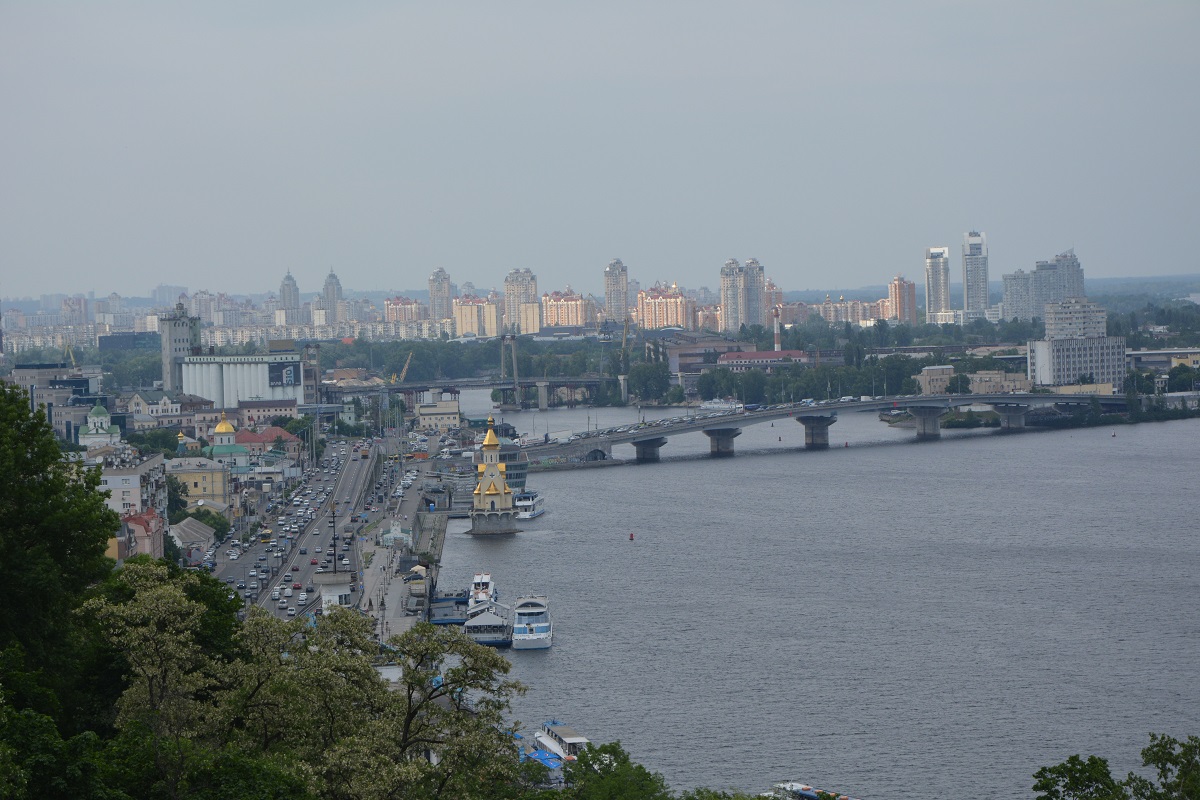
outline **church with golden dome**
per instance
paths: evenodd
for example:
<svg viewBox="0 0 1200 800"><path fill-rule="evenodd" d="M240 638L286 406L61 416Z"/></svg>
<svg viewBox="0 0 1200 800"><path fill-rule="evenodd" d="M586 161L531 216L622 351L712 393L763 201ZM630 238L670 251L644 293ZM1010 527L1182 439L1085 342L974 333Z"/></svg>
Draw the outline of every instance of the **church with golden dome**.
<svg viewBox="0 0 1200 800"><path fill-rule="evenodd" d="M473 502L470 516L472 525L469 533L486 535L516 533L516 512L513 505L513 493L506 480L506 466L500 459L500 441L494 429L495 423L493 417L488 417L488 429L481 447L481 457L477 467L477 485L473 493Z"/></svg>

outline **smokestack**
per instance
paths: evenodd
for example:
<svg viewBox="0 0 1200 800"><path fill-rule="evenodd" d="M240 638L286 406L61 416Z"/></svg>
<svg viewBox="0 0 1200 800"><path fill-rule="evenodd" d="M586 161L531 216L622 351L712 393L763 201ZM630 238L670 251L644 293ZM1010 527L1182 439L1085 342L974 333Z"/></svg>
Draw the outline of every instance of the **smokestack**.
<svg viewBox="0 0 1200 800"><path fill-rule="evenodd" d="M774 322L774 348L775 352L781 352L782 349L781 344L780 311L778 307L772 308L772 314Z"/></svg>

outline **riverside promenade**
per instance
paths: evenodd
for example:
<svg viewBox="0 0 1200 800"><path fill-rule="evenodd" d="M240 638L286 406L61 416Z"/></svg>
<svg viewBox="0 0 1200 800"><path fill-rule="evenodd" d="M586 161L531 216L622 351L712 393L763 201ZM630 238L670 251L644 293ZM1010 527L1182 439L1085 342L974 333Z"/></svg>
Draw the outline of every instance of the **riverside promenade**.
<svg viewBox="0 0 1200 800"><path fill-rule="evenodd" d="M445 513L420 510L419 492L414 491L411 498L406 496L388 516L361 543L360 563L365 564L358 609L375 620L377 633L382 640L406 631L427 618L428 602L437 578L437 565L440 561L445 540L448 518ZM429 565L429 572L422 581L405 582L403 578L415 557ZM416 597L422 598L419 609L412 608ZM411 547L405 545L404 538L411 542Z"/></svg>

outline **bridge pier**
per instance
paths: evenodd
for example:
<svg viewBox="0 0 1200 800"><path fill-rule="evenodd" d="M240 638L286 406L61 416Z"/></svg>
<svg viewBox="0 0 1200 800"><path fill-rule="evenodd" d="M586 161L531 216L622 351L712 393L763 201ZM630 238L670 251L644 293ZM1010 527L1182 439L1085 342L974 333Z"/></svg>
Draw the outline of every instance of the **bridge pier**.
<svg viewBox="0 0 1200 800"><path fill-rule="evenodd" d="M664 436L655 438L635 441L631 442L635 449L637 463L656 463L660 461L660 450L667 440Z"/></svg>
<svg viewBox="0 0 1200 800"><path fill-rule="evenodd" d="M907 409L915 419L917 433L916 437L918 441L935 440L940 438L940 417L946 413L948 409L944 407L926 407L914 406Z"/></svg>
<svg viewBox="0 0 1200 800"><path fill-rule="evenodd" d="M796 416L796 420L804 426L805 432L805 448L811 450L820 450L829 449L829 428L837 419L835 415Z"/></svg>
<svg viewBox="0 0 1200 800"><path fill-rule="evenodd" d="M628 403L629 398L628 385L627 381L628 377L627 375L618 375L617 377L620 389L620 395L622 403Z"/></svg>
<svg viewBox="0 0 1200 800"><path fill-rule="evenodd" d="M549 381L537 381L536 383L538 398L538 407L539 411L544 411L548 410L549 404Z"/></svg>
<svg viewBox="0 0 1200 800"><path fill-rule="evenodd" d="M710 438L710 453L712 457L731 457L735 454L733 440L743 432L740 428L723 428L721 429L706 429L702 432Z"/></svg>
<svg viewBox="0 0 1200 800"><path fill-rule="evenodd" d="M1001 421L1001 430L1012 431L1024 430L1026 426L1026 415L1030 407L1027 405L1004 405L1002 406L993 406Z"/></svg>

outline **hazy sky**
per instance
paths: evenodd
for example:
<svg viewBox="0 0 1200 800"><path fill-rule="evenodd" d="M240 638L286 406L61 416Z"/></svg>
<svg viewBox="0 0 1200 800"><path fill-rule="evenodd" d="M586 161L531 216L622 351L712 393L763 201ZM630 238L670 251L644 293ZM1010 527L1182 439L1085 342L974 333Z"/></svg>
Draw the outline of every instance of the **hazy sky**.
<svg viewBox="0 0 1200 800"><path fill-rule="evenodd" d="M757 257L782 289L809 289L886 283L897 272L923 282L924 247L949 244L958 256L963 231L977 227L989 236L992 279L1074 246L1089 277L1200 273L1194 244L1200 207L1200 2L698 2L86 2L2 1L0 15L0 296L85 291L145 296L158 282L234 292L274 291L289 268L305 292L316 291L331 267L347 290L420 288L439 265L457 282L499 287L508 269L530 267L543 291L571 287L601 294L603 267L619 256L644 286L660 280L715 288L725 259Z"/></svg>

